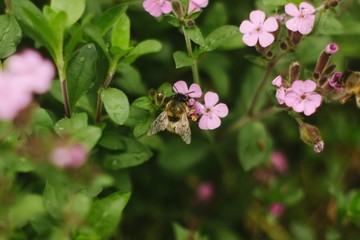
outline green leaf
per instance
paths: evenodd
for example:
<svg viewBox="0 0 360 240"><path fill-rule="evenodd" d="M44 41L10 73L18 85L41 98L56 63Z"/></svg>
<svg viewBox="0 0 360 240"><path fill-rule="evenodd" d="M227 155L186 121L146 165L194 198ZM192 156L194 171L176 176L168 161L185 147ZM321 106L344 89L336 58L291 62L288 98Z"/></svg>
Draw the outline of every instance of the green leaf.
<svg viewBox="0 0 360 240"><path fill-rule="evenodd" d="M184 171L190 168L205 158L208 153L208 144L199 141L195 139L192 140L191 146L183 143L180 137L177 139L170 141L168 141L167 146L164 151L160 153L158 161L159 165L165 169L172 172L179 172Z"/></svg>
<svg viewBox="0 0 360 240"><path fill-rule="evenodd" d="M116 133L112 132L104 132L102 135L101 139L99 141L99 145L107 149L112 150L122 150L126 148L126 146L120 135Z"/></svg>
<svg viewBox="0 0 360 240"><path fill-rule="evenodd" d="M162 49L162 46L160 42L159 41L150 39L151 40L146 40L136 45L124 58L121 62L124 63L130 64L132 63L139 57L146 54L158 52Z"/></svg>
<svg viewBox="0 0 360 240"><path fill-rule="evenodd" d="M29 221L35 217L41 215L45 213L44 205L43 204L43 200L41 196L34 194L26 194L28 195L18 196L16 201L8 210L8 218L7 220L9 225L13 228L18 228L23 226Z"/></svg>
<svg viewBox="0 0 360 240"><path fill-rule="evenodd" d="M147 110L152 111L154 111L155 110L151 99L150 98L146 96L141 96L143 97L140 97L136 99L135 100L132 104L133 106Z"/></svg>
<svg viewBox="0 0 360 240"><path fill-rule="evenodd" d="M216 28L220 27L224 25L228 22L228 15L226 7L225 7L223 2L215 2L210 6L208 7L203 17L202 32L206 35ZM212 17L216 15L216 18Z"/></svg>
<svg viewBox="0 0 360 240"><path fill-rule="evenodd" d="M201 52L206 52L211 51L220 47L224 45L229 41L235 39L233 38L239 39L240 42L241 40L241 35L237 26L227 25L220 27L216 29L208 35L205 39L205 46L201 48Z"/></svg>
<svg viewBox="0 0 360 240"><path fill-rule="evenodd" d="M197 26L193 26L195 27L187 28L185 29L186 33L193 42L201 46L204 46L205 43L204 38L200 30Z"/></svg>
<svg viewBox="0 0 360 240"><path fill-rule="evenodd" d="M135 166L143 163L151 158L153 154L149 148L141 143L134 139L122 137L126 147L125 152L116 154L107 154L104 158L104 163L105 167L114 170Z"/></svg>
<svg viewBox="0 0 360 240"><path fill-rule="evenodd" d="M61 11L65 13L67 17L66 20L66 24L67 28L68 28L78 21L82 15L85 9L85 5L86 1L84 0L75 0L77 1L71 0L51 0L51 5L50 5L52 9L58 12L62 12Z"/></svg>
<svg viewBox="0 0 360 240"><path fill-rule="evenodd" d="M177 51L173 54L174 62L175 60L175 65L177 69L179 68L191 66L194 64L195 64L195 59L190 58L187 54L187 53L181 51Z"/></svg>
<svg viewBox="0 0 360 240"><path fill-rule="evenodd" d="M237 144L238 156L241 164L245 171L248 171L253 168L269 160L269 157L272 146L272 141L265 129L264 125L260 122L249 122L241 128L238 134Z"/></svg>
<svg viewBox="0 0 360 240"><path fill-rule="evenodd" d="M140 120L136 125L133 131L134 138L135 137L139 137L145 134L148 130L151 124L154 120L154 115L149 113L147 118L145 119Z"/></svg>
<svg viewBox="0 0 360 240"><path fill-rule="evenodd" d="M146 95L147 91L147 89L142 81L139 71L134 67L128 64L121 64L117 70L120 76L114 79L113 81L127 93L137 96L142 95Z"/></svg>
<svg viewBox="0 0 360 240"><path fill-rule="evenodd" d="M60 40L62 45L62 39L63 39L66 27L66 20L67 18L66 13L62 12L57 12L48 6L45 6L43 9L43 13L48 22L48 24L51 28L53 32L56 39Z"/></svg>
<svg viewBox="0 0 360 240"><path fill-rule="evenodd" d="M98 59L98 56L96 48L94 44L86 44L74 53L74 54L69 61L67 69L67 79L68 91L70 106L71 111L73 111L76 103L92 86L96 79L97 68L96 64Z"/></svg>
<svg viewBox="0 0 360 240"><path fill-rule="evenodd" d="M358 191L353 191L350 196L350 199L347 206L347 215L359 224L360 224L360 192Z"/></svg>
<svg viewBox="0 0 360 240"><path fill-rule="evenodd" d="M101 15L96 23L96 25L101 31L102 35L106 34L114 25L117 21L120 16L127 10L127 5L123 4L119 4L119 5L109 8Z"/></svg>
<svg viewBox="0 0 360 240"><path fill-rule="evenodd" d="M65 185L60 183L51 183L47 180L45 187L43 195L43 198L44 206L47 211L50 215L56 219L61 219L62 209L67 199L68 195L68 191Z"/></svg>
<svg viewBox="0 0 360 240"><path fill-rule="evenodd" d="M63 39L58 39L52 28L46 19L38 8L31 2L27 0L12 0L12 8L15 15L22 29L30 38L34 39L37 43L46 47L50 52L55 60L59 62L61 55Z"/></svg>
<svg viewBox="0 0 360 240"><path fill-rule="evenodd" d="M115 47L117 47L124 50L128 48L129 47L130 37L130 20L126 14L127 13L122 13L118 18L113 28L111 37L112 35L111 45Z"/></svg>
<svg viewBox="0 0 360 240"><path fill-rule="evenodd" d="M117 227L121 219L122 213L126 205L130 198L131 194L130 192L116 192L106 197L95 201L94 201L91 207L90 212L87 218L87 222L90 227L103 239L107 239Z"/></svg>
<svg viewBox="0 0 360 240"><path fill-rule="evenodd" d="M5 58L12 54L16 51L17 46L20 42L21 41L22 33L21 29L14 16L12 15L1 15L0 18L0 59Z"/></svg>
<svg viewBox="0 0 360 240"><path fill-rule="evenodd" d="M101 34L101 30L95 26L91 25L84 27L84 31L87 36L99 46L104 53L108 59L110 59L109 52L108 50L105 42L104 39Z"/></svg>
<svg viewBox="0 0 360 240"><path fill-rule="evenodd" d="M101 129L99 127L91 126L87 126L87 127L80 129L73 133L73 134L71 137L71 139L77 142L81 142L85 144L87 148L87 149L91 150L96 144L100 138L102 133Z"/></svg>
<svg viewBox="0 0 360 240"><path fill-rule="evenodd" d="M60 135L62 135L70 133L88 126L88 118L86 114L87 113L80 113L76 114L73 114L71 118L64 118L58 121L55 125L55 131Z"/></svg>
<svg viewBox="0 0 360 240"><path fill-rule="evenodd" d="M202 237L198 232L193 233L195 232L193 230L189 230L176 223L173 223L173 228L174 232L175 240L185 240L189 239L196 240L207 240L207 238L206 237Z"/></svg>
<svg viewBox="0 0 360 240"><path fill-rule="evenodd" d="M120 90L113 88L109 88L101 91L101 98L104 104L106 110L112 120L116 123L120 125L123 125L128 117L129 113L129 103L126 95Z"/></svg>

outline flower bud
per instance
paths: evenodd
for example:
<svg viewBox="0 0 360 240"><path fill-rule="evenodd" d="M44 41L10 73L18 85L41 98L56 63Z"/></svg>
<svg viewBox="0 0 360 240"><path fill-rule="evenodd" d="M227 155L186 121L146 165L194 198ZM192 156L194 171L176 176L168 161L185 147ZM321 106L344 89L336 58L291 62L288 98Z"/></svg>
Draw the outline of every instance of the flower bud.
<svg viewBox="0 0 360 240"><path fill-rule="evenodd" d="M288 170L288 166L286 158L282 152L281 152L276 151L271 154L270 159L272 168L276 170L278 173L283 174L287 172Z"/></svg>
<svg viewBox="0 0 360 240"><path fill-rule="evenodd" d="M195 26L196 22L195 24L195 20L191 19L188 19L186 23L186 26L191 27Z"/></svg>
<svg viewBox="0 0 360 240"><path fill-rule="evenodd" d="M343 89L344 85L343 87L342 75L343 76L342 72L335 72L332 77L332 78L329 79L328 82L331 87L337 90L339 90Z"/></svg>
<svg viewBox="0 0 360 240"><path fill-rule="evenodd" d="M175 15L177 17L180 19L184 18L183 17L185 12L185 8L184 7L180 2L175 0L175 1L170 2L172 3L172 8Z"/></svg>
<svg viewBox="0 0 360 240"><path fill-rule="evenodd" d="M327 75L332 73L336 67L336 64L331 64L329 65L325 68L325 69L323 73L323 75Z"/></svg>
<svg viewBox="0 0 360 240"><path fill-rule="evenodd" d="M317 127L314 126L306 123L301 123L299 127L300 135L300 137L305 143L313 146L316 153L323 151L324 147L324 143L322 139L321 138L320 133Z"/></svg>
<svg viewBox="0 0 360 240"><path fill-rule="evenodd" d="M269 208L269 210L270 214L271 214L276 217L278 217L282 215L285 209L283 204L279 203L280 202L276 202L272 204L271 204Z"/></svg>
<svg viewBox="0 0 360 240"><path fill-rule="evenodd" d="M325 49L325 52L330 55L331 55L335 54L338 50L338 45L335 43L331 43L327 45Z"/></svg>
<svg viewBox="0 0 360 240"><path fill-rule="evenodd" d="M289 71L289 80L291 84L295 81L299 79L300 73L300 67L299 62L295 61L297 62L293 62L290 66Z"/></svg>
<svg viewBox="0 0 360 240"><path fill-rule="evenodd" d="M297 32L292 32L291 30L291 41L295 46L299 44L303 35L301 33Z"/></svg>
<svg viewBox="0 0 360 240"><path fill-rule="evenodd" d="M59 146L53 149L52 153L51 154L51 160L53 164L61 168L78 168L82 166L85 162L87 158L88 152L88 151L84 145L80 144L75 144L73 145L69 145Z"/></svg>
<svg viewBox="0 0 360 240"><path fill-rule="evenodd" d="M208 201L212 199L214 194L214 188L212 184L208 182L203 182L198 186L197 191L198 198L200 201L204 201L204 202Z"/></svg>
<svg viewBox="0 0 360 240"><path fill-rule="evenodd" d="M286 51L288 48L288 44L285 42L283 40L280 44L280 48L282 51Z"/></svg>

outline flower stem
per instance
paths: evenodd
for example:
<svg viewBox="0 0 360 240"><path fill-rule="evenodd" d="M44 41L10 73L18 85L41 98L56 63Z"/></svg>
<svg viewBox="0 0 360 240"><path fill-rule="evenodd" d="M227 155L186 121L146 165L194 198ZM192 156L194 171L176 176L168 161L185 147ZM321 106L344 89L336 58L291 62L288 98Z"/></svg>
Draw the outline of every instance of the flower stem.
<svg viewBox="0 0 360 240"><path fill-rule="evenodd" d="M99 89L98 91L97 102L97 107L95 119L95 122L98 123L100 122L102 113L102 109L101 92L102 90L107 88L109 87L115 73L118 63L119 58L117 57L115 57L111 63L108 71L107 76L103 84Z"/></svg>
<svg viewBox="0 0 360 240"><path fill-rule="evenodd" d="M64 67L64 63L62 59L60 61L56 61L57 63L58 72L60 80L62 93L64 102L65 116L69 118L71 117L70 103L69 100L67 84L66 77L66 72Z"/></svg>
<svg viewBox="0 0 360 240"><path fill-rule="evenodd" d="M4 0L6 11L6 13L11 13L12 12L11 7L11 5L10 0Z"/></svg>
<svg viewBox="0 0 360 240"><path fill-rule="evenodd" d="M200 85L199 70L198 72L197 60L198 59L194 58L193 52L191 44L191 40L187 34L184 26L182 26L182 31L184 35L186 46L188 54L188 56L194 60L194 62L191 66L194 82Z"/></svg>

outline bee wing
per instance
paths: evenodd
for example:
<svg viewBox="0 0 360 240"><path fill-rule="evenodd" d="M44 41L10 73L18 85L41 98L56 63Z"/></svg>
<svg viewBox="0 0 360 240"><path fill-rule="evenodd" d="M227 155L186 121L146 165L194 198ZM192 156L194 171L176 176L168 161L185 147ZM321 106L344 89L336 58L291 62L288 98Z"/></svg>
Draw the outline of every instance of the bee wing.
<svg viewBox="0 0 360 240"><path fill-rule="evenodd" d="M153 122L147 132L148 137L149 136L154 134L160 131L162 131L166 129L169 122L166 111L163 111Z"/></svg>
<svg viewBox="0 0 360 240"><path fill-rule="evenodd" d="M188 113L184 112L181 117L181 120L180 120L174 124L174 132L179 135L180 135L183 140L185 143L190 144L191 142L191 130L189 125L189 121L187 117L187 114Z"/></svg>
<svg viewBox="0 0 360 240"><path fill-rule="evenodd" d="M356 95L356 103L358 108L360 108L360 95ZM360 94L360 93L359 92L359 94Z"/></svg>

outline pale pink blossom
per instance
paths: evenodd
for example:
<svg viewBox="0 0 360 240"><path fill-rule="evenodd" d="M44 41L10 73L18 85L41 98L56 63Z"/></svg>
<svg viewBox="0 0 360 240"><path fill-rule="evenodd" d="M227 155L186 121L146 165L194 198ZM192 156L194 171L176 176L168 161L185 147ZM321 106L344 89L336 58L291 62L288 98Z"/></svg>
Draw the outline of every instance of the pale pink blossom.
<svg viewBox="0 0 360 240"><path fill-rule="evenodd" d="M183 94L188 96L192 98L199 98L202 96L202 92L200 87L198 84L194 83L190 85L190 87L189 89L185 81L179 80L181 81L177 81L173 86L173 90L177 93Z"/></svg>
<svg viewBox="0 0 360 240"><path fill-rule="evenodd" d="M198 199L202 201L207 201L211 200L214 194L214 188L212 184L208 182L203 182L198 186L197 191Z"/></svg>
<svg viewBox="0 0 360 240"><path fill-rule="evenodd" d="M51 160L53 164L61 168L78 168L82 166L85 162L87 159L88 154L88 150L86 148L83 144L76 144L72 145L69 145L59 146L53 149L51 153Z"/></svg>
<svg viewBox="0 0 360 240"><path fill-rule="evenodd" d="M265 13L259 10L255 10L250 13L250 20L245 20L241 23L240 28L240 32L244 34L242 39L245 44L249 46L255 46L259 42L260 46L265 48L273 43L275 39L274 35L270 32L275 32L278 28L278 24L275 17L270 17L265 20Z"/></svg>
<svg viewBox="0 0 360 240"><path fill-rule="evenodd" d="M283 76L279 75L272 81L272 85L279 87L282 85L282 77Z"/></svg>
<svg viewBox="0 0 360 240"><path fill-rule="evenodd" d="M199 128L203 130L212 130L217 128L221 125L221 121L220 118L226 117L228 114L228 108L226 104L222 103L218 103L219 99L218 94L217 94L213 92L207 92L204 97L204 101L205 103L204 105L200 103L196 103L198 107L200 112L202 115L199 121Z"/></svg>
<svg viewBox="0 0 360 240"><path fill-rule="evenodd" d="M321 104L322 96L315 92L316 88L316 84L313 80L300 81L302 80L297 80L293 82L291 87L286 90L285 103L287 106L292 108L296 112L303 112L307 116L312 115Z"/></svg>
<svg viewBox="0 0 360 240"><path fill-rule="evenodd" d="M325 49L325 52L330 55L331 55L335 54L338 50L339 48L337 44L335 43L331 43L327 45Z"/></svg>
<svg viewBox="0 0 360 240"><path fill-rule="evenodd" d="M170 1L166 0L146 0L143 2L143 6L146 11L151 15L155 17L158 17L162 15L163 14L167 14L171 12L172 10L172 6Z"/></svg>
<svg viewBox="0 0 360 240"><path fill-rule="evenodd" d="M51 83L56 71L50 61L43 59L39 53L33 50L26 50L23 52L10 56L4 63L4 67L2 71L0 71L0 120L11 120L15 118L21 110L25 109L31 103L33 93L40 94L44 93L50 89Z"/></svg>
<svg viewBox="0 0 360 240"><path fill-rule="evenodd" d="M299 8L298 8L292 3L287 4L285 7L285 12L293 18L289 19L286 23L286 28L294 32L298 32L304 35L309 34L312 30L314 25L315 19L315 8L310 4L306 2L301 2Z"/></svg>
<svg viewBox="0 0 360 240"><path fill-rule="evenodd" d="M314 144L314 152L319 153L323 151L324 149L324 142L321 140L315 143Z"/></svg>
<svg viewBox="0 0 360 240"><path fill-rule="evenodd" d="M282 77L283 76L279 75L272 81L272 85L277 86L275 87L279 87L278 88L276 92L276 97L280 105L285 103L286 88L282 87L283 83Z"/></svg>
<svg viewBox="0 0 360 240"><path fill-rule="evenodd" d="M287 162L286 158L283 153L278 151L273 151L270 157L271 165L278 173L283 174L287 172L288 168Z"/></svg>
<svg viewBox="0 0 360 240"><path fill-rule="evenodd" d="M189 13L197 12L199 11L203 8L205 8L208 4L208 0L189 0L188 14Z"/></svg>
<svg viewBox="0 0 360 240"><path fill-rule="evenodd" d="M343 75L343 73L341 72L335 72L331 78L329 79L328 80L328 84L333 88L336 90L343 90L344 88L343 79L342 81Z"/></svg>
<svg viewBox="0 0 360 240"><path fill-rule="evenodd" d="M28 49L19 54L14 55L8 58L5 63L6 67L6 71L16 77L23 87L27 87L29 91L38 94L42 94L46 92L50 89L52 80L55 74L55 70L52 64L49 60L45 59L37 52L33 50Z"/></svg>
<svg viewBox="0 0 360 240"><path fill-rule="evenodd" d="M285 209L284 205L281 203L277 202L270 204L269 210L270 214L271 214L276 217L278 217L282 215Z"/></svg>

